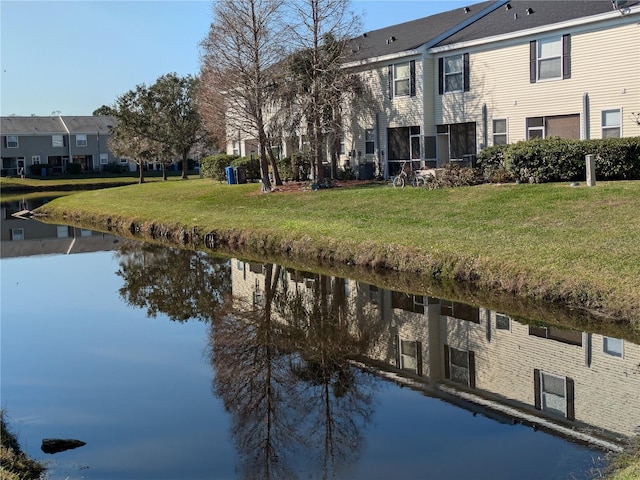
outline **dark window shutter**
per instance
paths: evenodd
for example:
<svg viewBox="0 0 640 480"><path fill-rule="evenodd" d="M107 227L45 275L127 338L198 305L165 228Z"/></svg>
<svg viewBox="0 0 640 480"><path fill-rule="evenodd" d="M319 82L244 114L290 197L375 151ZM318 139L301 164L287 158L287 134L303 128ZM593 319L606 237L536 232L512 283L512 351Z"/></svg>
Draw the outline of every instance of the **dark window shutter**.
<svg viewBox="0 0 640 480"><path fill-rule="evenodd" d="M7 136L3 136L4 147L7 148L8 146L8 140Z"/></svg>
<svg viewBox="0 0 640 480"><path fill-rule="evenodd" d="M396 366L399 370L401 367L401 362L400 355L401 357L400 348L401 348L399 335L395 335L395 354Z"/></svg>
<svg viewBox="0 0 640 480"><path fill-rule="evenodd" d="M563 79L567 79L571 78L571 39L570 34L565 34L562 41L563 51L562 61L563 75Z"/></svg>
<svg viewBox="0 0 640 480"><path fill-rule="evenodd" d="M537 410L541 410L541 377L539 369L534 369L534 405Z"/></svg>
<svg viewBox="0 0 640 480"><path fill-rule="evenodd" d="M68 146L68 140L66 135L63 135L63 146Z"/></svg>
<svg viewBox="0 0 640 480"><path fill-rule="evenodd" d="M439 57L438 62L438 79L439 93L441 96L444 92L444 59Z"/></svg>
<svg viewBox="0 0 640 480"><path fill-rule="evenodd" d="M537 77L536 69L537 59L537 41L530 41L530 83L536 83Z"/></svg>
<svg viewBox="0 0 640 480"><path fill-rule="evenodd" d="M393 65L389 65L388 68L388 95L389 99L393 98Z"/></svg>
<svg viewBox="0 0 640 480"><path fill-rule="evenodd" d="M415 61L413 60L411 61L410 62L410 96L416 96L416 70Z"/></svg>
<svg viewBox="0 0 640 480"><path fill-rule="evenodd" d="M470 54L467 53L463 54L463 73L464 91L469 91L470 89L470 82L469 55Z"/></svg>
<svg viewBox="0 0 640 480"><path fill-rule="evenodd" d="M567 377L566 380L567 409L566 407L567 413L567 419L571 420L575 420L575 389L574 380Z"/></svg>
<svg viewBox="0 0 640 480"><path fill-rule="evenodd" d="M422 342L420 341L416 341L416 358L417 374L421 376L423 375L422 360Z"/></svg>
<svg viewBox="0 0 640 480"><path fill-rule="evenodd" d="M476 371L475 364L475 355L473 351L469 351L468 353L469 373L469 386L470 388L474 388L476 387L475 376Z"/></svg>
<svg viewBox="0 0 640 480"><path fill-rule="evenodd" d="M445 344L444 347L444 375L446 379L450 379L450 355L449 346Z"/></svg>

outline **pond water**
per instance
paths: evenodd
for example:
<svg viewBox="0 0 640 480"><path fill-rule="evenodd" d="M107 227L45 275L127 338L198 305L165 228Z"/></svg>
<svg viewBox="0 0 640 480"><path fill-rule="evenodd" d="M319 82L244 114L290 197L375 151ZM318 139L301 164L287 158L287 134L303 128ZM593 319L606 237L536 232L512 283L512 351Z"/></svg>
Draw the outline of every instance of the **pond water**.
<svg viewBox="0 0 640 480"><path fill-rule="evenodd" d="M288 269L277 265L218 258L204 253L154 246L72 228L15 219L4 214L1 275L2 407L27 454L47 462L49 479L277 479L308 478L375 479L403 477L450 479L588 479L604 466L607 453L621 449L640 427L640 346L623 339L514 319L503 313L458 302L385 289L351 279ZM49 456L39 449L43 438L74 438L87 445Z"/></svg>

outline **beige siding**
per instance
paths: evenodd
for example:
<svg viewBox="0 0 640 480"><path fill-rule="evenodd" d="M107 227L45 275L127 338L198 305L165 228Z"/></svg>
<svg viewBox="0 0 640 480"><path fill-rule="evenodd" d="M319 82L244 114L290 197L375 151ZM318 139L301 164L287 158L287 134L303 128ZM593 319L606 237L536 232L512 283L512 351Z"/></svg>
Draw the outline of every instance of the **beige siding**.
<svg viewBox="0 0 640 480"><path fill-rule="evenodd" d="M478 144L482 143L482 105L486 104L488 112L487 118L489 146L492 144L491 135L492 119L503 118L508 119L508 141L513 142L526 139L526 117L580 114L581 138L601 138L601 113L603 109L622 108L623 136L640 136L640 128L631 115L632 111L640 110L640 27L637 22L600 30L556 32L557 37L564 33L571 33L571 62L572 74L570 79L543 81L533 84L529 82L529 41L555 35L551 33L492 46L470 50L471 91L464 93L436 95L436 123L455 123L474 120L478 126ZM590 132L584 132L583 97L585 93L589 96L590 107L589 116ZM437 71L433 78L437 81Z"/></svg>

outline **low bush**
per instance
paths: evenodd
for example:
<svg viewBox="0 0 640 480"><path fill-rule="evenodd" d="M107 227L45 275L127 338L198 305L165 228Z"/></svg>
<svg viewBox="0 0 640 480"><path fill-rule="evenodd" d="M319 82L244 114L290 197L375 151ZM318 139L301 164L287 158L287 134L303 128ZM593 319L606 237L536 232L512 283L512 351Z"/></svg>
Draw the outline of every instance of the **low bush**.
<svg viewBox="0 0 640 480"><path fill-rule="evenodd" d="M226 179L225 168L232 165L230 164L239 157L222 153L203 158L200 163L201 174L205 177L224 182Z"/></svg>
<svg viewBox="0 0 640 480"><path fill-rule="evenodd" d="M72 175L78 175L82 173L82 165L79 163L69 163L67 167L67 172Z"/></svg>
<svg viewBox="0 0 640 480"><path fill-rule="evenodd" d="M246 177L248 181L252 181L257 180L261 178L260 169L260 164L258 158L253 158L250 156L246 156L244 157L236 158L231 162L231 166L236 167L242 167L245 169Z"/></svg>
<svg viewBox="0 0 640 480"><path fill-rule="evenodd" d="M502 182L516 180L532 183L584 180L586 176L585 156L592 153L595 157L596 176L601 180L640 179L640 137L588 140L576 140L553 137L545 139L533 139L508 145L500 145L486 148L478 153L478 165L485 180L492 182Z"/></svg>
<svg viewBox="0 0 640 480"><path fill-rule="evenodd" d="M109 173L116 174L125 173L128 169L128 167L115 162L111 162L108 164L103 166L103 170L105 173Z"/></svg>
<svg viewBox="0 0 640 480"><path fill-rule="evenodd" d="M425 178L425 186L430 189L446 188L477 185L485 182L479 168L461 167L454 164L447 164L438 175Z"/></svg>

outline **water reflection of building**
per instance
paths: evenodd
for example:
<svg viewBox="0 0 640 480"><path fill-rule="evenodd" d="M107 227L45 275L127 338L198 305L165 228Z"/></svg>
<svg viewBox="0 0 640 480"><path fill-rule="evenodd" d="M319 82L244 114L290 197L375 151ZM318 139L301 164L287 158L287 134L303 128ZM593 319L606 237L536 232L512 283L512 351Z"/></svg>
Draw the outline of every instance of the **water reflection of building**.
<svg viewBox="0 0 640 480"><path fill-rule="evenodd" d="M1 203L0 237L1 241L0 258L7 258L47 254L65 254L114 250L118 245L118 237L89 230L63 225L47 224L35 220L15 217L14 214L26 210L32 210L47 202L47 198L27 199Z"/></svg>
<svg viewBox="0 0 640 480"><path fill-rule="evenodd" d="M365 316L382 324L366 352L358 352L357 358L384 376L415 387L426 393L502 421L525 424L577 441L598 445L603 448L619 449L628 438L640 432L640 346L620 339L544 325L520 323L501 313L446 300L391 291L342 278L344 285L345 308L351 316ZM232 289L234 297L248 301L258 308L263 307L265 287L262 264L232 261ZM287 270L281 279L289 290L298 292L310 303L317 297L316 285L321 275Z"/></svg>

